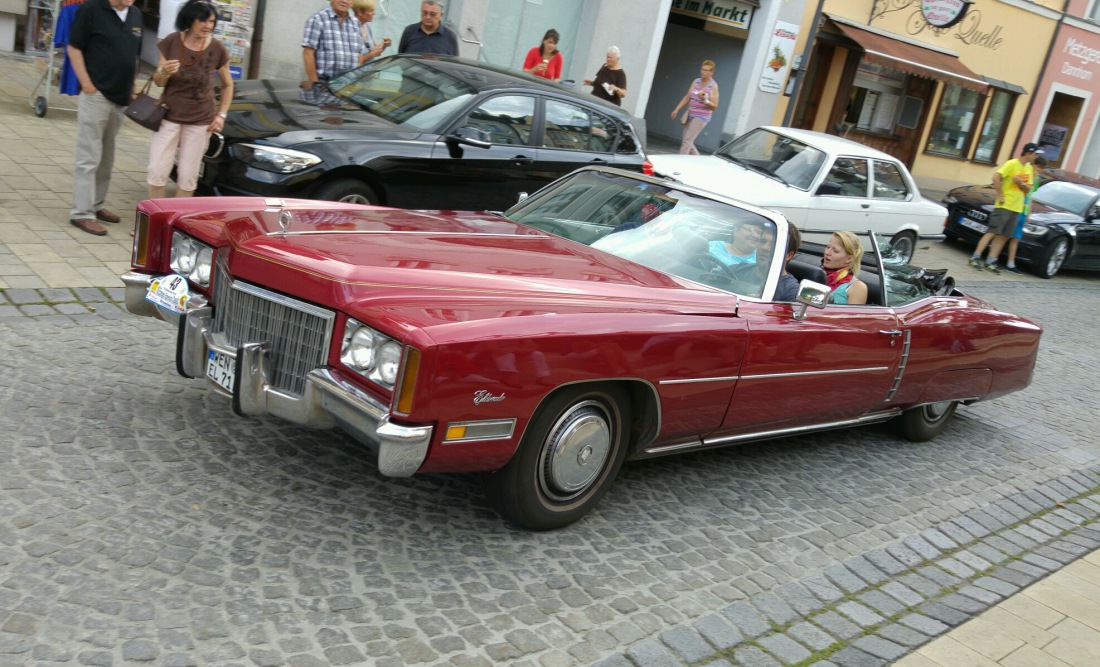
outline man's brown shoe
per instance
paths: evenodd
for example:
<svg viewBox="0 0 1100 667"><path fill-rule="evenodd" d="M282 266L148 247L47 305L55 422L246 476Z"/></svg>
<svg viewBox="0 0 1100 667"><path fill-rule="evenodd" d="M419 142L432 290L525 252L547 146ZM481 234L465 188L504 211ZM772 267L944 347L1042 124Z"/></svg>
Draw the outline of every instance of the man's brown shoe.
<svg viewBox="0 0 1100 667"><path fill-rule="evenodd" d="M76 219L71 219L69 223L87 233L98 236L103 236L107 235L107 230L95 220L90 218L80 218Z"/></svg>
<svg viewBox="0 0 1100 667"><path fill-rule="evenodd" d="M121 220L120 216L113 212L107 209L101 209L95 212L96 219L110 223L119 223Z"/></svg>

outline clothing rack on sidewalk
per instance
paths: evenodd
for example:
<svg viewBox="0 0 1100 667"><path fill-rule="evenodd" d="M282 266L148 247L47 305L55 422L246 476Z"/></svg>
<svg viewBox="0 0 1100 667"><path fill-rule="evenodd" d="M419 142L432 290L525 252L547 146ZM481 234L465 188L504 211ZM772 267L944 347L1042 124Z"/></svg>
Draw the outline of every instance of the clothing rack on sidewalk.
<svg viewBox="0 0 1100 667"><path fill-rule="evenodd" d="M29 102L37 117L44 117L50 108L68 111L76 111L76 107L66 106L49 106L49 99L52 87L56 84L61 94L78 95L80 91L80 86L65 53L68 41L69 29L76 10L84 0L49 0L51 4L47 7L47 0L41 0L39 10L39 43L44 46L43 50L46 60L45 72L31 92ZM62 64L58 67L57 60L60 56Z"/></svg>

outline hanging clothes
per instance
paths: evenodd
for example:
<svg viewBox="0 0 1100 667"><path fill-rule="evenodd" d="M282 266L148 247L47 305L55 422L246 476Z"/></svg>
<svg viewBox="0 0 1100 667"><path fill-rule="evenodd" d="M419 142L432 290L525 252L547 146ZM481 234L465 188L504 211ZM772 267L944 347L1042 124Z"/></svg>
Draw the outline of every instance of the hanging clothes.
<svg viewBox="0 0 1100 667"><path fill-rule="evenodd" d="M77 10L84 0L62 0L54 37L54 48L65 48L65 58L59 76L59 90L62 95L78 95L81 91L81 86L69 59L67 48L71 25Z"/></svg>

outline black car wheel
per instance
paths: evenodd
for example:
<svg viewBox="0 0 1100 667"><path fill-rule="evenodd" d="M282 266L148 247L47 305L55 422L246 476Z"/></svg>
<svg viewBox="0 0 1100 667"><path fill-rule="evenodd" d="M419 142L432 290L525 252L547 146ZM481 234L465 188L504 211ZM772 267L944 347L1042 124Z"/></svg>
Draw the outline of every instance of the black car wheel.
<svg viewBox="0 0 1100 667"><path fill-rule="evenodd" d="M513 457L503 468L484 477L484 489L490 504L506 519L523 528L540 531L563 527L577 521L593 508L615 479L625 457L629 439L630 411L628 397L622 389L612 386L590 385L564 390L547 400L530 424Z"/></svg>
<svg viewBox="0 0 1100 667"><path fill-rule="evenodd" d="M924 405L905 411L898 419L897 425L900 435L913 442L922 442L936 438L946 427L947 423L956 410L957 406L957 401L944 401Z"/></svg>
<svg viewBox="0 0 1100 667"><path fill-rule="evenodd" d="M891 239L891 246L899 259L905 264L910 263L913 257L917 240L916 234L911 231L904 231L897 234Z"/></svg>
<svg viewBox="0 0 1100 667"><path fill-rule="evenodd" d="M338 179L322 185L314 193L314 198L324 200L335 201L358 204L375 205L379 204L379 199L372 187L360 180L350 179Z"/></svg>
<svg viewBox="0 0 1100 667"><path fill-rule="evenodd" d="M1049 279L1058 272L1066 260L1068 253L1068 241L1064 236L1057 238L1045 248L1041 258L1036 266L1037 273L1040 277Z"/></svg>

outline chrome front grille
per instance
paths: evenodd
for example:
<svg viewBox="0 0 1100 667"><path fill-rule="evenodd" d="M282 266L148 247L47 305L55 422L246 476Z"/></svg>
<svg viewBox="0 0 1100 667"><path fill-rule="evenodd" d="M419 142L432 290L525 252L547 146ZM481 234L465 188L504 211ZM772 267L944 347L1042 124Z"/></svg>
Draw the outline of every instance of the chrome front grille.
<svg viewBox="0 0 1100 667"><path fill-rule="evenodd" d="M231 346L235 348L245 343L266 342L272 370L271 383L276 389L300 397L304 391L306 373L325 365L335 317L332 311L267 290L232 278L223 263L219 261L216 269L213 295L214 315L213 333L222 335Z"/></svg>

